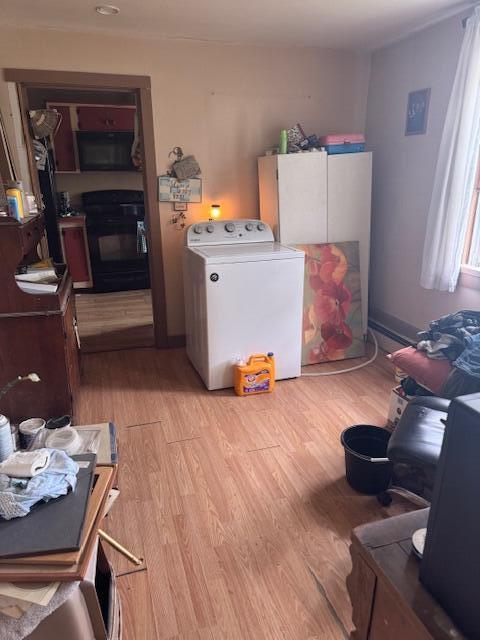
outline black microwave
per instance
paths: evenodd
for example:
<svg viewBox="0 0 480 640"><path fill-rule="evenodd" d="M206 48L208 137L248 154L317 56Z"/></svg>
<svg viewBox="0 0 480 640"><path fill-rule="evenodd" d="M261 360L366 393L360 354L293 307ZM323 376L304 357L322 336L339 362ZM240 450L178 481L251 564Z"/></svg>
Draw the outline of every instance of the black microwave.
<svg viewBox="0 0 480 640"><path fill-rule="evenodd" d="M125 131L114 132L110 131L102 132L80 131L76 133L79 158L80 171L132 171L136 170L132 162L131 153L134 140L134 136L133 132Z"/></svg>

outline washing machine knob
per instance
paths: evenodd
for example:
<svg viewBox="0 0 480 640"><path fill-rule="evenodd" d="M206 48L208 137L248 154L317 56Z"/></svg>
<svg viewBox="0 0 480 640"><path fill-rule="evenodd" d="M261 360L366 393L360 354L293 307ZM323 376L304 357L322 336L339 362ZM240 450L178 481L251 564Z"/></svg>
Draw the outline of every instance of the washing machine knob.
<svg viewBox="0 0 480 640"><path fill-rule="evenodd" d="M206 227L206 231L209 233L213 233L214 231L214 225L212 224L208 224Z"/></svg>
<svg viewBox="0 0 480 640"><path fill-rule="evenodd" d="M247 223L245 226L246 230L248 231L252 231L254 229L254 225L251 223Z"/></svg>
<svg viewBox="0 0 480 640"><path fill-rule="evenodd" d="M257 224L257 228L260 232L261 231L265 230L265 225L261 222Z"/></svg>
<svg viewBox="0 0 480 640"><path fill-rule="evenodd" d="M235 230L235 226L233 223L229 222L230 223L225 224L225 230L230 233L234 232Z"/></svg>
<svg viewBox="0 0 480 640"><path fill-rule="evenodd" d="M198 224L193 227L193 232L196 234L201 234L203 230L202 226Z"/></svg>

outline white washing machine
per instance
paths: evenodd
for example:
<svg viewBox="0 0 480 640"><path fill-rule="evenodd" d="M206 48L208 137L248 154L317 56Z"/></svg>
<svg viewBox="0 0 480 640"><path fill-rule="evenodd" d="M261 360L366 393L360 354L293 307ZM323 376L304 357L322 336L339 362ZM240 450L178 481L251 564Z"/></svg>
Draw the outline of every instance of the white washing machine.
<svg viewBox="0 0 480 640"><path fill-rule="evenodd" d="M233 387L233 365L240 359L246 360L251 354L274 352L277 380L300 376L304 265L304 252L274 242L273 232L268 225L256 219L203 222L190 226L187 230L183 264L186 320L187 354L209 390Z"/></svg>

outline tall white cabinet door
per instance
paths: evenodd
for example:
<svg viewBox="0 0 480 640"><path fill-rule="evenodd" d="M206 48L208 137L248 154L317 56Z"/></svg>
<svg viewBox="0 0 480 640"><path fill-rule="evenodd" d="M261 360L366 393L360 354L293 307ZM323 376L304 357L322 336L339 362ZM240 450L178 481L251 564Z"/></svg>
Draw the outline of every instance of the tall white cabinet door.
<svg viewBox="0 0 480 640"><path fill-rule="evenodd" d="M285 244L321 243L327 241L327 154L322 152L290 154L277 156L278 168L278 195L279 211L278 240Z"/></svg>
<svg viewBox="0 0 480 640"><path fill-rule="evenodd" d="M372 176L372 152L331 155L328 158L328 242L337 242L358 240L360 244L360 257L363 327L366 334L368 323L368 292L370 248L371 198Z"/></svg>
<svg viewBox="0 0 480 640"><path fill-rule="evenodd" d="M259 194L260 216L262 220L270 226L277 241L279 237L279 216L278 183L277 179L278 171L278 164L277 159L277 155L258 157Z"/></svg>

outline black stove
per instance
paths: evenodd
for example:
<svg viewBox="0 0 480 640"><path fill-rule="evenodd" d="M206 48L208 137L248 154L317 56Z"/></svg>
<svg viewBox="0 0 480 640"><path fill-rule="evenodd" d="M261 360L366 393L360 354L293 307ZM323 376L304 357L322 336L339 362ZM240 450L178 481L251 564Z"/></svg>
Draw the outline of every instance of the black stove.
<svg viewBox="0 0 480 640"><path fill-rule="evenodd" d="M130 190L104 190L82 193L82 209L86 216L86 224L93 280L95 292L106 292L136 289L145 289L150 287L145 226L144 196L142 191Z"/></svg>

